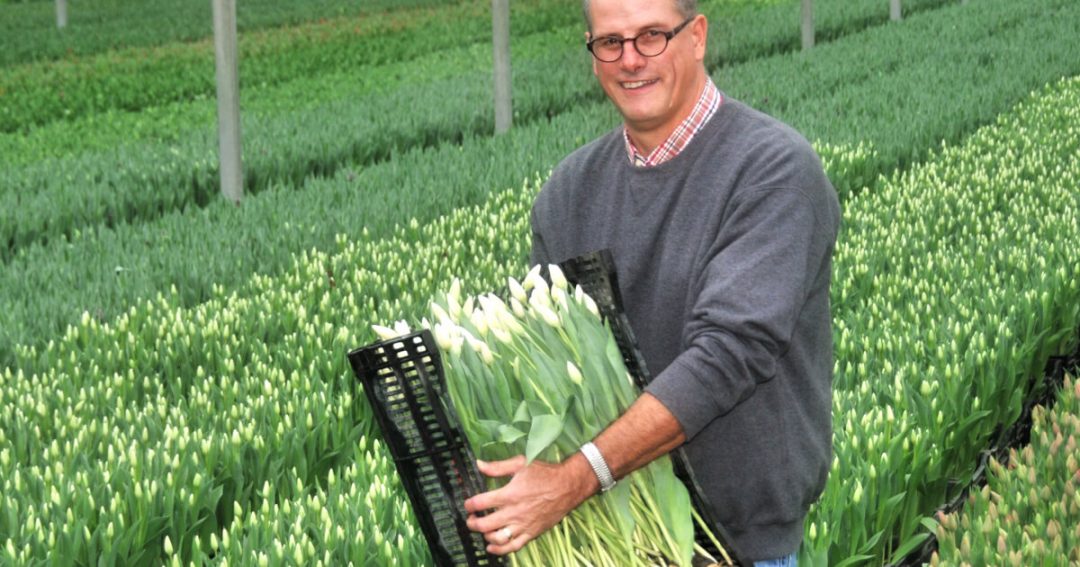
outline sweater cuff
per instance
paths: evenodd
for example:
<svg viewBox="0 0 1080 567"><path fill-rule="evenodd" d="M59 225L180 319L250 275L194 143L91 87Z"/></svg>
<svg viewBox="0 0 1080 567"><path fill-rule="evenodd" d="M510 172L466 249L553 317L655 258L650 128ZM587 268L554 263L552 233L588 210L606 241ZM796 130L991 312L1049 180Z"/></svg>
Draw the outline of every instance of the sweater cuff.
<svg viewBox="0 0 1080 567"><path fill-rule="evenodd" d="M721 415L717 404L715 386L710 387L677 358L644 389L663 404L679 423L688 441L692 439L712 421Z"/></svg>

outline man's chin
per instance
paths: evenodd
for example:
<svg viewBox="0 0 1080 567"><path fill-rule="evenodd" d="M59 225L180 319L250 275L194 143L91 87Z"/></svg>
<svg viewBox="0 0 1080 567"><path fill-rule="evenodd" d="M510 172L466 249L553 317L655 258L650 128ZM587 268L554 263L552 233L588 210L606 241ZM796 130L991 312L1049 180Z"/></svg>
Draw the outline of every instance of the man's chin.
<svg viewBox="0 0 1080 567"><path fill-rule="evenodd" d="M625 123L634 130L643 131L650 130L662 122L662 119L657 112L641 109L619 109Z"/></svg>

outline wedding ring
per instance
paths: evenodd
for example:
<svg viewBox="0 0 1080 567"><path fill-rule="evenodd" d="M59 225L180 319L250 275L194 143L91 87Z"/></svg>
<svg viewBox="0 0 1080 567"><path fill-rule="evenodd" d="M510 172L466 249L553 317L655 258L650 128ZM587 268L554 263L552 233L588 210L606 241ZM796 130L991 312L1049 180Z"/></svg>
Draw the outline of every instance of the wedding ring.
<svg viewBox="0 0 1080 567"><path fill-rule="evenodd" d="M509 543L513 536L511 529L508 527L503 527L498 533L500 538L504 544Z"/></svg>

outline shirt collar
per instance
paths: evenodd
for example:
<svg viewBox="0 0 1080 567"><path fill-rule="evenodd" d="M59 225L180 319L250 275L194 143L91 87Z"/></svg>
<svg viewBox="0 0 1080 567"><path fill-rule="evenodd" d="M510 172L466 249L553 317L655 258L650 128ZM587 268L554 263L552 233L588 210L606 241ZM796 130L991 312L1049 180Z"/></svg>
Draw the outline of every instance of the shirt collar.
<svg viewBox="0 0 1080 567"><path fill-rule="evenodd" d="M665 141L652 150L648 156L642 155L633 144L625 127L623 130L626 147L631 164L637 167L652 167L668 161L678 155L716 112L722 102L722 95L711 79L707 76L705 85L702 92L687 118L682 121Z"/></svg>

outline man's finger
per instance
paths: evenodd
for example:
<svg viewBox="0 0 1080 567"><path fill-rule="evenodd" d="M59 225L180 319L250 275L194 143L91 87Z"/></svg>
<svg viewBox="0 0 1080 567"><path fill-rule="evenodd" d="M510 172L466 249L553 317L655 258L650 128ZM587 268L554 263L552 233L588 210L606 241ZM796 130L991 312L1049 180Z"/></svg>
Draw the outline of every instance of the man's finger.
<svg viewBox="0 0 1080 567"><path fill-rule="evenodd" d="M524 533L514 535L510 542L503 544L490 543L487 547L487 552L497 555L506 555L520 550L532 539L530 535Z"/></svg>
<svg viewBox="0 0 1080 567"><path fill-rule="evenodd" d="M506 526L510 519L506 513L501 511L497 511L484 516L479 516L472 512L466 520L467 526L471 531L483 533L491 532Z"/></svg>
<svg viewBox="0 0 1080 567"><path fill-rule="evenodd" d="M489 462L477 460L477 464L480 472L489 477L496 478L512 476L526 466L526 460L523 454L506 460Z"/></svg>

